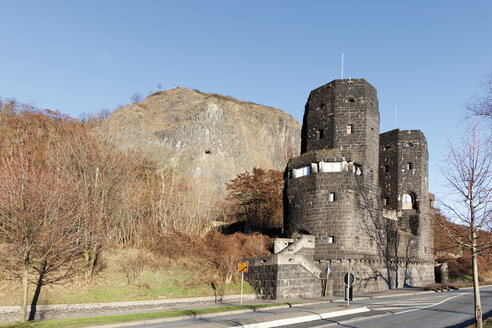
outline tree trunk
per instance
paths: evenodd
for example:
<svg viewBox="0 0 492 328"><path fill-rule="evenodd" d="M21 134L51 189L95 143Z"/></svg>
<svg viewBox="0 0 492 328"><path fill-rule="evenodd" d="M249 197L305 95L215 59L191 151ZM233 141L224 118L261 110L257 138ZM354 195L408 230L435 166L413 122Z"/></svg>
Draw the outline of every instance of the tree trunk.
<svg viewBox="0 0 492 328"><path fill-rule="evenodd" d="M23 267L23 277L22 281L23 295L21 308L20 321L25 323L26 319L27 309L28 289L28 272L29 266L28 268L28 263L24 262Z"/></svg>
<svg viewBox="0 0 492 328"><path fill-rule="evenodd" d="M39 270L38 282L37 282L35 290L31 304L29 318L28 320L31 321L35 319L37 302L39 298L41 290L42 285L43 287L43 281L45 273L46 275L46 270L47 262L43 261Z"/></svg>
<svg viewBox="0 0 492 328"><path fill-rule="evenodd" d="M98 252L97 248L98 249L97 245L96 245L93 250L90 246L84 250L85 274L85 280L89 282L92 278L94 270L94 267L97 260Z"/></svg>
<svg viewBox="0 0 492 328"><path fill-rule="evenodd" d="M477 328L483 328L482 319L482 309L481 304L479 284L478 277L477 252L476 241L476 232L473 227L472 236L472 254L473 276L474 302L476 325Z"/></svg>
<svg viewBox="0 0 492 328"><path fill-rule="evenodd" d="M482 309L481 305L479 284L478 275L478 269L477 256L478 252L477 245L477 232L475 212L474 199L475 194L473 182L470 182L469 193L470 196L469 201L470 215L471 241L471 245L473 273L474 304L476 325L477 328L483 328L482 317Z"/></svg>

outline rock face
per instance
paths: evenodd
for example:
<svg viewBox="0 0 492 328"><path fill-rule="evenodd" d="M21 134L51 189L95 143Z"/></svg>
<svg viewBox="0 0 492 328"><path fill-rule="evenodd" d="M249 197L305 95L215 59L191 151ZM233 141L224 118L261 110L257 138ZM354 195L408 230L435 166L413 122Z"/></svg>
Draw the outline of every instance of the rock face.
<svg viewBox="0 0 492 328"><path fill-rule="evenodd" d="M120 109L111 114L104 123L104 130L120 145L125 148L141 149L152 152L166 167L174 168L198 180L209 181L217 186L217 191L220 196L225 197L225 183L239 174L257 168L284 170L286 164L289 159L300 154L300 144L301 126L293 117L278 109L259 105L216 94L207 94L185 88L175 88L170 90L157 92L142 101Z"/></svg>

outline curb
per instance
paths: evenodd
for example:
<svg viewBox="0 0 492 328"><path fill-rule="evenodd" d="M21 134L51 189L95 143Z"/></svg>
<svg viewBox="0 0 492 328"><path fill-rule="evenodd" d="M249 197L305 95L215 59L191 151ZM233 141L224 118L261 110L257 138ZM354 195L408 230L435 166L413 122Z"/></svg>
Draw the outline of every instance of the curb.
<svg viewBox="0 0 492 328"><path fill-rule="evenodd" d="M360 307L362 308L357 308L345 310L338 310L318 314L292 318L275 320L271 321L245 325L240 325L235 327L250 328L261 328L276 327L293 324L325 319L330 318L352 314L361 313L371 311L366 307ZM132 326L136 325L155 324L166 322L178 321L190 319L207 318L221 316L223 315L236 314L261 311L261 309L246 309L242 310L228 311L205 314L193 315L156 319L109 324L103 325L85 326L85 328L115 328ZM305 304L300 304L279 306L264 308L270 310L272 309L298 306L303 305L308 305L307 303Z"/></svg>
<svg viewBox="0 0 492 328"><path fill-rule="evenodd" d="M83 328L112 328L132 326L138 324L149 324L165 322L178 321L191 319L206 318L216 317L224 315L239 314L243 313L256 312L260 312L263 310L272 310L286 308L291 308L305 306L316 305L326 303L333 303L330 299L329 301L323 301L304 303L299 303L273 306L269 307L248 309L226 311L222 311L211 313L193 315L181 316L147 320L133 321L117 323L101 325L85 326Z"/></svg>
<svg viewBox="0 0 492 328"><path fill-rule="evenodd" d="M232 327L235 328L269 328L282 326L296 324L313 321L320 320L342 316L346 315L367 312L371 311L366 307L360 307L362 308L357 308L345 310L334 311L312 315L291 318L285 319L273 320L273 321L257 323L253 324L243 325Z"/></svg>

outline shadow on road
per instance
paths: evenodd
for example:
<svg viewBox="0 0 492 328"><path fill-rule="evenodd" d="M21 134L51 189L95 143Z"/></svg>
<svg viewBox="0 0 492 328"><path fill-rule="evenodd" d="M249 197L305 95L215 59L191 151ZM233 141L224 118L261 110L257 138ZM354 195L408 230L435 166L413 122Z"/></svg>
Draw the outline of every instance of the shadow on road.
<svg viewBox="0 0 492 328"><path fill-rule="evenodd" d="M463 328L471 325L475 323L475 319L473 318L462 323L455 325L449 326L446 328ZM492 315L492 310L489 311L483 314L483 320L484 320Z"/></svg>

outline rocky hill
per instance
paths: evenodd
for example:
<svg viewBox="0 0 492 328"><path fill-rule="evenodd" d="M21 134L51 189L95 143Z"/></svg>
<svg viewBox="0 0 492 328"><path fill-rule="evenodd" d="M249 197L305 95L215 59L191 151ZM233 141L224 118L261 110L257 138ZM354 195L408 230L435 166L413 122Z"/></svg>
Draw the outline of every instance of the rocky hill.
<svg viewBox="0 0 492 328"><path fill-rule="evenodd" d="M110 115L104 123L103 127L118 144L125 148L136 148L151 152L167 167L172 167L198 180L212 182L221 196L225 196L225 183L243 171L252 171L253 167L283 170L289 158L299 155L300 149L300 125L293 117L278 109L259 105L216 94L208 94L184 88L175 88L170 90L157 92L140 102L119 109Z"/></svg>

